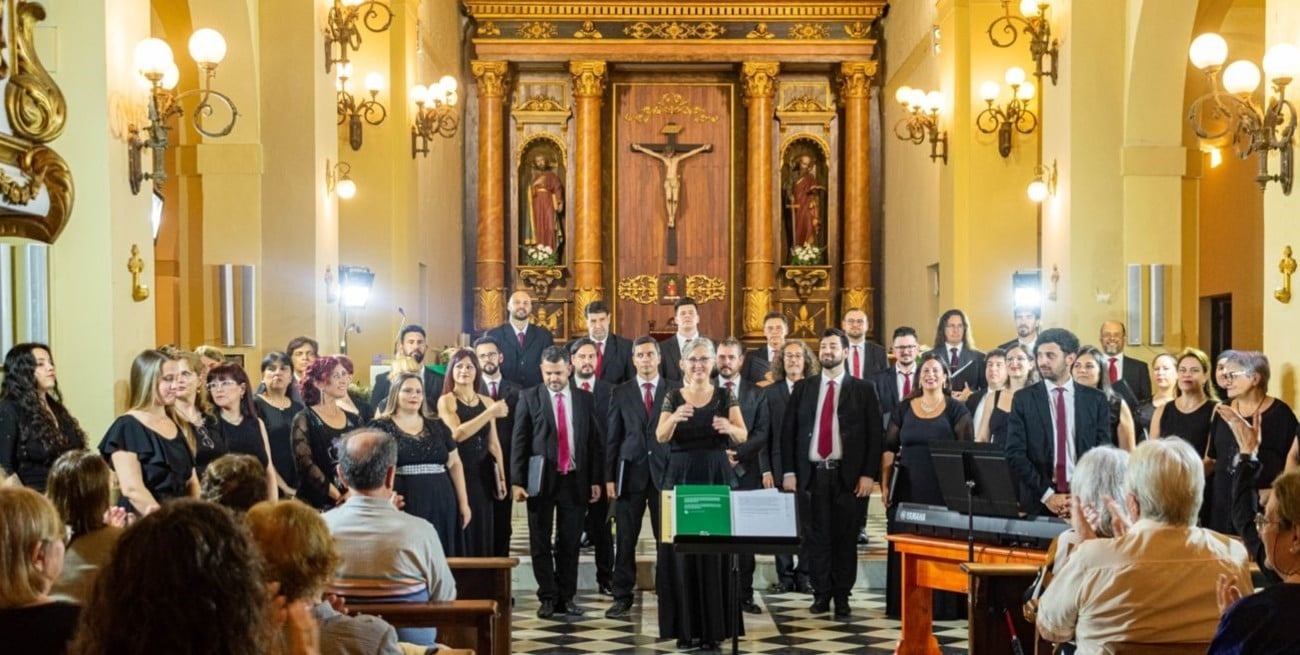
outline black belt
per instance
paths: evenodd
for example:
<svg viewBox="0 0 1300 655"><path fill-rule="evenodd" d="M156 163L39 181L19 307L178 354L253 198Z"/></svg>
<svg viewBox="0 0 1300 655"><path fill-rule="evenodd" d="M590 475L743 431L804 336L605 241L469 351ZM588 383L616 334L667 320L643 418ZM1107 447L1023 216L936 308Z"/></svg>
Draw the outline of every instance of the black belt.
<svg viewBox="0 0 1300 655"><path fill-rule="evenodd" d="M824 470L833 470L839 468L842 460L824 460L817 462L812 462L814 468Z"/></svg>

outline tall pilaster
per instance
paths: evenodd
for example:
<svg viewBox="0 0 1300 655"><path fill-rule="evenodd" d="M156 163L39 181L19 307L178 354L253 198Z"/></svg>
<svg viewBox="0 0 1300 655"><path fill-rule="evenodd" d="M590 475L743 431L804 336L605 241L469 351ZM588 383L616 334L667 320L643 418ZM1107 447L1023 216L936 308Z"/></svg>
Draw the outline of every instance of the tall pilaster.
<svg viewBox="0 0 1300 655"><path fill-rule="evenodd" d="M506 276L504 255L505 231L504 199L505 179L504 159L505 133L504 103L509 85L509 62L474 60L471 64L471 71L476 80L479 119L478 132L478 234L476 260L476 286L474 290L474 325L476 330L484 330L504 322L504 310L506 302Z"/></svg>
<svg viewBox="0 0 1300 655"><path fill-rule="evenodd" d="M588 303L603 296L602 190L601 186L602 174L601 109L605 87L606 62L589 61L570 61L569 69L572 76L576 126L575 143L575 188L572 193L574 213L575 248L574 255L574 298L572 323L577 331L586 330L585 308Z"/></svg>
<svg viewBox="0 0 1300 655"><path fill-rule="evenodd" d="M870 123L869 100L871 81L877 70L877 61L854 61L841 63L839 75L840 97L844 115L843 136L843 207L842 310L857 306L871 314L874 288L871 278L871 220L869 199L869 144Z"/></svg>
<svg viewBox="0 0 1300 655"><path fill-rule="evenodd" d="M746 182L747 186L745 224L746 236L743 323L743 334L747 336L761 335L764 315L772 308L775 286L772 175L772 119L779 66L777 62L751 62L743 62L741 70L747 116Z"/></svg>

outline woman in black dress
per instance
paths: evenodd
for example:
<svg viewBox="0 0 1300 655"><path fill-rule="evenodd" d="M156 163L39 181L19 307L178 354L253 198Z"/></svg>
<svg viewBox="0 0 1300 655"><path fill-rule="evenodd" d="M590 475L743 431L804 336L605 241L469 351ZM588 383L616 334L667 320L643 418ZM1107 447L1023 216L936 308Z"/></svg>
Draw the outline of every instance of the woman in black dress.
<svg viewBox="0 0 1300 655"><path fill-rule="evenodd" d="M462 347L452 355L444 385L444 392L438 401L437 414L452 432L464 470L465 493L472 516L464 531L466 556L492 556L494 540L494 500L504 499L506 490L503 472L503 459L495 419L507 417L509 410L505 400L495 400L478 392L482 387L479 365L474 351Z"/></svg>
<svg viewBox="0 0 1300 655"><path fill-rule="evenodd" d="M187 439L195 445L195 463L198 475L201 480L208 464L230 451L224 442L211 428L215 415L206 387L206 381L201 377L202 361L196 353L168 346L162 349L180 363L177 380L179 384L174 409L179 424Z"/></svg>
<svg viewBox="0 0 1300 655"><path fill-rule="evenodd" d="M141 516L151 513L165 501L183 496L198 497L200 487L194 463L195 445L180 427L172 409L177 395L184 385L179 379L180 361L158 350L146 350L136 357L131 368L129 382L129 410L115 420L100 443L99 451L116 473L121 493L120 506Z"/></svg>
<svg viewBox="0 0 1300 655"><path fill-rule="evenodd" d="M1152 437L1152 428L1155 423L1154 418L1156 411L1177 397L1178 385L1178 356L1168 352L1159 354L1151 361L1151 367L1153 395L1151 399L1141 403L1133 413L1136 424L1136 436L1138 443Z"/></svg>
<svg viewBox="0 0 1300 655"><path fill-rule="evenodd" d="M262 360L261 369L263 375L262 390L255 398L255 407L266 428L272 463L285 486L280 491L285 498L295 497L298 484L298 474L293 452L291 429L293 419L305 406L289 397L289 386L292 379L291 361L284 353L276 351L267 354Z"/></svg>
<svg viewBox="0 0 1300 655"><path fill-rule="evenodd" d="M1230 350L1221 355L1223 376L1229 402L1217 407L1207 456L1215 461L1210 528L1224 534L1237 534L1231 519L1233 485L1239 448L1232 430L1226 419L1233 416L1241 417L1248 427L1258 426L1260 430L1260 445L1256 454L1261 465L1259 478L1260 502L1266 505L1273 479L1283 472L1288 454L1296 437L1297 419L1292 409L1280 399L1267 395L1270 369L1267 357L1261 352Z"/></svg>
<svg viewBox="0 0 1300 655"><path fill-rule="evenodd" d="M1100 350L1092 346L1083 346L1080 350L1071 370L1075 383L1098 389L1106 395L1110 410L1110 432L1113 443L1126 451L1132 451L1136 444L1135 425L1132 410L1119 394L1113 391L1108 376L1102 375L1102 363L1106 359Z"/></svg>
<svg viewBox="0 0 1300 655"><path fill-rule="evenodd" d="M3 379L0 383L0 478L44 492L49 471L57 457L67 451L86 448L86 437L78 423L63 406L58 388L53 358L47 345L35 343L22 343L11 348L5 358Z"/></svg>
<svg viewBox="0 0 1300 655"><path fill-rule="evenodd" d="M353 396L351 383L355 376L355 369L352 360L344 355L334 355L335 359L342 365L348 376L348 392L338 402L341 408L350 413L356 414L361 418L363 425L368 423L374 418L374 403L369 403L359 397Z"/></svg>
<svg viewBox="0 0 1300 655"><path fill-rule="evenodd" d="M209 371L207 382L207 389L217 410L216 415L210 422L210 429L227 446L229 453L246 454L255 457L262 465L266 472L269 499L278 501L278 491L287 487L279 477L270 457L270 444L265 426L258 416L252 397L252 389L248 378L242 367L232 364L221 364Z"/></svg>
<svg viewBox="0 0 1300 655"><path fill-rule="evenodd" d="M428 520L437 530L444 552L449 556L461 556L463 549L463 530L474 516L467 500L463 467L451 431L443 421L428 415L421 373L402 373L395 379L383 407L372 424L394 436L398 446L395 491L405 499L404 511Z"/></svg>
<svg viewBox="0 0 1300 655"><path fill-rule="evenodd" d="M344 434L363 425L359 417L344 410L338 404L339 399L346 395L350 377L338 359L331 355L312 360L300 382L299 391L308 406L293 419L291 434L299 476L298 498L319 509L329 509L342 500L344 493L336 479L338 458L337 441Z"/></svg>
<svg viewBox="0 0 1300 655"><path fill-rule="evenodd" d="M1207 355L1201 351L1193 348L1186 348L1176 356L1177 386L1177 395L1173 401L1164 404L1157 409L1152 417L1149 438L1178 437L1186 441L1203 457L1206 480L1204 496L1199 514L1199 519L1201 527L1209 527L1212 522L1213 461L1207 456L1215 411L1219 401L1215 388L1210 381L1210 363Z"/></svg>
<svg viewBox="0 0 1300 655"><path fill-rule="evenodd" d="M1007 392L1008 379L1006 367L1006 350L995 348L985 353L985 378L987 387L972 394L964 403L972 416L972 423L976 441L991 441L992 422L994 411L1003 393Z"/></svg>
<svg viewBox="0 0 1300 655"><path fill-rule="evenodd" d="M1007 383L1004 389L992 393L993 398L986 408L986 415L980 416L981 421L976 423L976 441L1004 444L1006 435L1012 401L1015 393L1036 382L1038 378L1031 353L1022 345L1017 344L1005 350Z"/></svg>
<svg viewBox="0 0 1300 655"><path fill-rule="evenodd" d="M666 395L655 434L659 443L669 443L671 450L664 484L668 490L680 484L723 485L734 487L737 481L726 450L747 440L747 431L736 398L726 390L713 385L710 378L716 358L714 343L700 336L682 348L681 364L685 386ZM658 561L659 630L661 638L676 638L678 647L712 649L731 636L724 608L733 607L725 560L723 555L688 555L675 553L670 547L660 546Z"/></svg>

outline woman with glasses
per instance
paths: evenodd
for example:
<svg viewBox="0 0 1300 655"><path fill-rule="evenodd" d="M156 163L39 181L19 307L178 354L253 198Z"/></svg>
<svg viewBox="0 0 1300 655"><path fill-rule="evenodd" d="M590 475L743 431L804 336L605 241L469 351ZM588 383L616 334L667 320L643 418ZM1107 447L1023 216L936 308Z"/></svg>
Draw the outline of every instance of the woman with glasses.
<svg viewBox="0 0 1300 655"><path fill-rule="evenodd" d="M0 630L4 631L4 651L29 655L63 655L76 630L81 608L73 603L55 601L49 594L62 569L66 549L64 526L51 502L33 490L25 488L2 488L0 492L0 540Z"/></svg>
<svg viewBox="0 0 1300 655"><path fill-rule="evenodd" d="M205 381L200 377L203 366L201 359L196 353L167 346L164 351L176 359L179 365L177 380L178 388L174 406L174 410L181 428L186 434L187 440L194 444L196 472L201 479L208 464L228 452L227 446L210 427L210 422L216 417L206 390Z"/></svg>
<svg viewBox="0 0 1300 655"><path fill-rule="evenodd" d="M24 343L13 346L5 356L3 379L0 383L0 478L6 478L9 484L22 484L43 493L51 465L62 453L87 447L84 431L63 405L57 382L54 363L48 346L37 343Z"/></svg>
<svg viewBox="0 0 1300 655"><path fill-rule="evenodd" d="M1174 400L1159 407L1152 416L1149 438L1156 439L1168 436L1176 436L1188 442L1204 459L1206 480L1205 493L1200 512L1200 523L1202 527L1210 527L1211 521L1214 462L1207 455L1216 407L1219 402L1218 394L1210 380L1210 363L1207 354L1193 348L1186 348L1176 356L1177 394Z"/></svg>
<svg viewBox="0 0 1300 655"><path fill-rule="evenodd" d="M1141 403L1135 410L1136 434L1140 441L1150 438L1156 411L1176 398L1179 378L1177 374L1178 359L1174 354L1165 352L1157 355L1151 363L1153 395L1151 399Z"/></svg>
<svg viewBox="0 0 1300 655"><path fill-rule="evenodd" d="M255 407L265 426L270 447L272 464L285 486L281 491L285 498L295 497L299 481L297 466L294 459L291 431L292 422L296 415L304 409L303 405L292 398L289 393L292 377L291 361L285 353L276 351L267 354L261 362L262 380L261 390L255 397Z"/></svg>
<svg viewBox="0 0 1300 655"><path fill-rule="evenodd" d="M1240 450L1229 419L1239 419L1245 422L1245 427L1259 431L1259 445L1255 455L1261 465L1257 485L1262 502L1267 502L1270 482L1283 471L1288 453L1296 437L1297 419L1292 409L1283 401L1267 394L1271 366L1266 356L1261 352L1229 350L1221 355L1222 373L1228 401L1217 408L1207 455L1214 463L1211 520L1210 528L1225 534L1239 534L1232 520L1233 486L1238 468Z"/></svg>
<svg viewBox="0 0 1300 655"><path fill-rule="evenodd" d="M217 416L211 421L211 430L226 446L230 453L251 455L256 458L265 470L269 498L277 499L278 489L290 493L289 487L279 476L272 462L269 438L266 427L258 415L252 397L252 389L248 378L241 366L223 363L210 371L207 380L207 389L218 410Z"/></svg>
<svg viewBox="0 0 1300 655"><path fill-rule="evenodd" d="M361 419L363 424L369 423L374 416L374 406L361 398L353 395L351 384L355 376L355 368L351 359L344 355L334 355L335 359L342 365L348 376L348 392L338 400L339 406L346 411L358 415Z"/></svg>
<svg viewBox="0 0 1300 655"><path fill-rule="evenodd" d="M294 418L291 434L299 476L298 498L319 509L328 509L343 500L344 494L336 480L338 456L336 443L342 435L363 425L359 416L346 411L339 406L339 400L346 396L350 376L338 358L329 355L312 360L299 383L299 391L307 407Z"/></svg>
<svg viewBox="0 0 1300 655"><path fill-rule="evenodd" d="M1109 377L1101 374L1101 367L1105 357L1100 350L1092 346L1085 346L1080 349L1072 368L1072 375L1075 383L1101 390L1106 396L1110 410L1110 431L1112 442L1126 451L1132 451L1136 444L1135 427L1132 410L1119 394L1115 392L1111 386Z"/></svg>
<svg viewBox="0 0 1300 655"><path fill-rule="evenodd" d="M1038 380L1029 351L1022 345L1017 344L1004 351L1005 371L1006 382L1002 389L993 390L991 381L992 398L986 395L977 409L975 438L977 442L1005 443L1013 394ZM986 361L986 378L990 373L988 366L996 366L996 359L991 364L988 360L993 358L991 352Z"/></svg>

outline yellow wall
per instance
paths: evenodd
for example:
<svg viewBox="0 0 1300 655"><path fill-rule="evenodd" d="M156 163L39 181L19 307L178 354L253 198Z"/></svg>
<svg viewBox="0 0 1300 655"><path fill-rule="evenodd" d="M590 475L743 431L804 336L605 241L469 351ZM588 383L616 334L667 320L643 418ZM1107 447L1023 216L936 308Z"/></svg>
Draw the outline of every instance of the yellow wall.
<svg viewBox="0 0 1300 655"><path fill-rule="evenodd" d="M1260 262L1268 296L1264 303L1264 348L1273 363L1271 390L1294 407L1298 399L1296 363L1300 361L1300 341L1295 338L1295 327L1300 319L1300 300L1294 300L1289 304L1278 303L1271 296L1271 289L1280 285L1277 264L1283 245L1295 246L1300 239L1300 226L1296 223L1300 214L1300 190L1286 197L1277 183L1270 183L1264 194L1264 251ZM1294 44L1300 41L1300 4L1290 0L1267 0L1265 16L1265 46L1284 42ZM1277 172L1277 159L1274 155L1271 170Z"/></svg>

